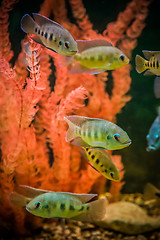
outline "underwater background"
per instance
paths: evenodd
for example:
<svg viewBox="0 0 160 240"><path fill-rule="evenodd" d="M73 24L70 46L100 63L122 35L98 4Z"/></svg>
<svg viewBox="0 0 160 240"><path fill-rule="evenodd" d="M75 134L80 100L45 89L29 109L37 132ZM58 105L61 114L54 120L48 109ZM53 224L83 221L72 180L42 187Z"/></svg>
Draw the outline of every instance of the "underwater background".
<svg viewBox="0 0 160 240"><path fill-rule="evenodd" d="M125 168L125 184L123 187L123 192L143 192L144 185L148 182L151 182L159 188L160 188L160 181L159 177L160 167L160 149L156 151L150 152L146 152L147 142L146 137L153 122L157 115L157 108L160 104L160 100L156 99L154 95L153 88L155 76L147 77L136 72L135 65L135 58L136 54L143 56L142 50L153 50L158 51L160 47L159 14L159 1L153 0L149 7L149 11L146 20L146 25L142 32L141 36L139 37L137 46L133 51L131 61L132 68L131 73L132 82L129 94L131 96L131 100L123 108L120 114L117 115L117 124L127 131L128 134L132 140L132 144L127 148L114 152L121 155ZM83 2L95 30L96 29L101 33L108 22L115 21L119 12L124 10L129 0L120 1L116 0L112 1L107 1L103 0L97 1L96 0L92 1L84 0ZM10 13L9 21L10 23L9 29L12 48L15 53L13 61L16 59L21 49L20 44L21 40L25 35L20 26L20 21L23 15L27 13L29 14L38 12L43 1L35 1L31 4L28 4L28 1L18 2Z"/></svg>

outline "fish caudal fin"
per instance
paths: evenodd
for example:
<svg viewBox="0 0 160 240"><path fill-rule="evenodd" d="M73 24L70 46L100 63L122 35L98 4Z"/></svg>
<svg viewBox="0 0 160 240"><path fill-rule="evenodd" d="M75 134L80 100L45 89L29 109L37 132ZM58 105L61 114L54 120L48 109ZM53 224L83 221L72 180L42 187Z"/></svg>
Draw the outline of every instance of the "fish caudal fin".
<svg viewBox="0 0 160 240"><path fill-rule="evenodd" d="M77 126L73 123L66 117L64 117L64 121L65 119L66 121L67 122L69 126L68 130L66 134L66 139L65 137L66 141L67 142L72 141L74 139L78 137L76 131Z"/></svg>
<svg viewBox="0 0 160 240"><path fill-rule="evenodd" d="M159 193L160 193L160 192L155 186L150 183L148 183L145 185L144 192L144 198L147 202L147 200L155 199L156 198L156 194Z"/></svg>
<svg viewBox="0 0 160 240"><path fill-rule="evenodd" d="M136 55L135 61L136 65L136 69L138 73L141 73L145 71L146 69L145 62L147 61L145 59L138 55Z"/></svg>
<svg viewBox="0 0 160 240"><path fill-rule="evenodd" d="M21 27L24 32L31 34L35 34L35 30L38 26L39 27L30 15L26 14L22 17L21 22Z"/></svg>
<svg viewBox="0 0 160 240"><path fill-rule="evenodd" d="M9 198L10 201L13 205L22 207L27 205L32 199L30 198L28 198L22 195L15 192L11 192Z"/></svg>
<svg viewBox="0 0 160 240"><path fill-rule="evenodd" d="M91 217L93 220L94 221L102 220L104 218L106 211L107 200L104 198L100 199L99 199L95 201L89 203L90 207L90 213Z"/></svg>
<svg viewBox="0 0 160 240"><path fill-rule="evenodd" d="M73 219L78 221L89 222L93 222L91 223L102 220L104 218L106 211L106 207L108 202L104 197L103 199L99 199L95 201L88 203L89 207L90 207L89 211L87 211L79 215L72 218Z"/></svg>

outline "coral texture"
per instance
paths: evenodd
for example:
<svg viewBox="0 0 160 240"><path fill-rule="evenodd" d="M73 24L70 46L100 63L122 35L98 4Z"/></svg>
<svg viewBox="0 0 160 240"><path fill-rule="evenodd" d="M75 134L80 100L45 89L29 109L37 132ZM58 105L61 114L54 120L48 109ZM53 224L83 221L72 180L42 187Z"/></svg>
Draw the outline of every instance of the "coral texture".
<svg viewBox="0 0 160 240"><path fill-rule="evenodd" d="M81 193L92 192L103 192L105 188L106 179L89 166L86 161L82 159L77 147L73 146L69 143L65 142L65 136L67 128L67 124L63 119L65 116L74 114L100 118L115 122L116 116L130 99L130 96L126 95L130 88L131 79L130 74L131 69L130 65L124 67L120 69L115 70L110 73L105 72L97 75L78 74L70 75L66 66L62 69L59 65L59 56L36 43L28 37L22 41L22 50L17 59L14 66L11 66L10 61L13 55L11 48L11 44L9 40L8 23L9 12L16 0L3 0L0 10L0 27L1 29L0 38L0 151L0 215L4 222L8 219L13 219L15 229L20 232L25 232L26 212L19 208L11 205L8 199L9 193L14 190L15 186L20 184L24 184L39 188L57 191L69 191ZM64 0L45 0L40 9L40 14L50 17L52 13L55 20L65 27L72 34L75 39L87 39L102 38L111 41L113 45L119 47L127 56L131 58L132 51L135 47L137 43L137 38L141 33L145 25L144 21L147 15L149 1L145 0L132 0L123 12L119 13L117 20L113 23L109 23L103 33L101 34L94 30L81 0L69 0L68 3L72 12L75 23L73 24L68 17L66 3ZM124 182L112 183L110 190L115 200L117 199ZM123 178L124 172L121 157L115 155L111 157L121 172ZM105 91L108 79L113 82L113 87L110 94ZM51 69L51 60L54 64L54 70ZM35 223L39 224L40 220L34 218ZM27 215L27 220L32 218Z"/></svg>

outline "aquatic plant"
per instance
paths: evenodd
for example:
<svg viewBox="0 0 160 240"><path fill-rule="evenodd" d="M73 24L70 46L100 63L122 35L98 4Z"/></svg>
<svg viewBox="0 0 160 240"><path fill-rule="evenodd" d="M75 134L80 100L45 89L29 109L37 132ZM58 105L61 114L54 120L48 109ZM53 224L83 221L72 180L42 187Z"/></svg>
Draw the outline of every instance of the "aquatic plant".
<svg viewBox="0 0 160 240"><path fill-rule="evenodd" d="M39 188L57 191L69 191L81 193L94 192L103 192L105 188L106 179L93 169L82 159L77 147L65 142L65 137L67 125L63 119L65 116L75 114L84 116L101 118L115 122L116 116L130 99L128 93L131 81L130 74L131 66L129 65L109 73L105 72L97 75L78 74L70 75L66 66L63 68L59 67L59 56L32 41L29 37L22 41L22 50L13 67L10 63L14 53L11 49L11 44L9 40L8 25L9 12L16 0L9 1L3 0L0 10L0 26L1 30L0 37L0 147L1 150L0 171L0 215L3 222L7 222L11 218L14 223L13 228L22 233L25 232L25 221L31 221L31 217L26 219L26 212L21 209L11 205L8 199L9 193L14 190L15 186L20 184L24 184ZM141 33L145 25L144 21L147 16L149 1L145 0L132 0L123 12L119 13L117 20L113 23L109 23L103 33L101 34L94 30L81 0L70 0L68 1L75 23L71 23L67 13L67 8L64 0L59 1L55 0L45 0L41 7L40 14L49 17L53 14L54 20L58 22L62 25L72 34L75 39L86 39L103 38L110 41L119 48L130 58L133 50L137 43L137 38ZM111 191L113 199L117 199L124 181L117 183L111 181ZM110 150L111 157L121 172L121 176L123 179L124 172L121 160L121 156L113 155ZM109 93L105 90L109 81L113 81L113 87ZM54 70L51 69L51 58L54 64ZM33 220L35 224L40 222L40 219ZM50 85L54 86L52 90Z"/></svg>

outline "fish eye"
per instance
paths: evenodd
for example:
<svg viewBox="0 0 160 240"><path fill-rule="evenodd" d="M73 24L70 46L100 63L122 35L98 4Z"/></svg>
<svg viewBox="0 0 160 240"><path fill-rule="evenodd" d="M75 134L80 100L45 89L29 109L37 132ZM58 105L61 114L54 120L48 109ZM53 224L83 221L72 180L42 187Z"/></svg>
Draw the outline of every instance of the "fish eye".
<svg viewBox="0 0 160 240"><path fill-rule="evenodd" d="M159 141L160 137L158 134L157 136L156 134L155 139L156 142Z"/></svg>
<svg viewBox="0 0 160 240"><path fill-rule="evenodd" d="M40 203L40 202L36 202L35 205L36 210L38 207L39 209Z"/></svg>
<svg viewBox="0 0 160 240"><path fill-rule="evenodd" d="M125 59L124 55L120 55L120 58L123 62Z"/></svg>
<svg viewBox="0 0 160 240"><path fill-rule="evenodd" d="M110 175L113 179L114 177L114 173L112 172L111 171Z"/></svg>
<svg viewBox="0 0 160 240"><path fill-rule="evenodd" d="M120 136L119 134L115 134L114 137L114 138L117 142L118 140L119 142Z"/></svg>
<svg viewBox="0 0 160 240"><path fill-rule="evenodd" d="M67 41L65 41L64 46L65 48L69 48L70 47L70 43Z"/></svg>

